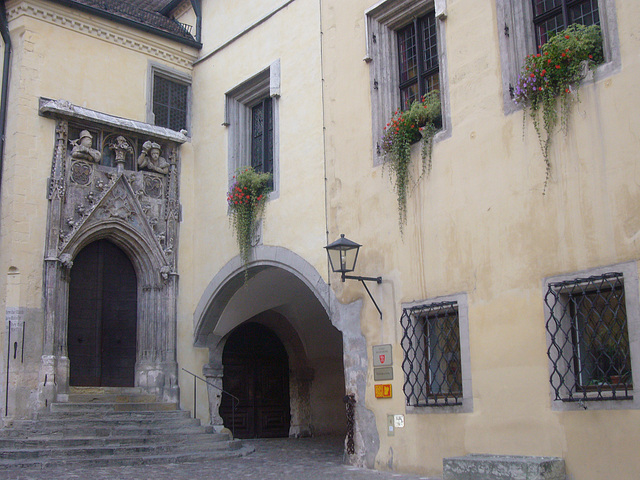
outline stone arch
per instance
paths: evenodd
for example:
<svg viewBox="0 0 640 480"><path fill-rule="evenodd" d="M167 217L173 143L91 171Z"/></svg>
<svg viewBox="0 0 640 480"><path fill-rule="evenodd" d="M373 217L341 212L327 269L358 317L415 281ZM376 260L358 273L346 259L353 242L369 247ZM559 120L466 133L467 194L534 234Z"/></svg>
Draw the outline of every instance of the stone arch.
<svg viewBox="0 0 640 480"><path fill-rule="evenodd" d="M284 315L291 314L287 309L295 310L295 305L288 306L284 297L256 299L255 310L244 304L236 318L230 319L236 293L260 281L261 276L274 275L291 281L290 285L307 292L308 298L315 302L314 314L323 315L327 323L335 327L341 336L342 373L345 379L344 390L347 394L354 394L356 399L356 453L349 458L351 463L372 468L379 446L379 439L373 413L365 407L367 376L367 354L366 341L360 328L361 300L346 305L339 302L332 290L315 268L302 257L283 247L261 245L254 248L251 262L245 267L238 256L233 258L214 276L205 289L194 313L194 346L209 348L209 363L202 368L209 382L221 388L223 375L222 352L229 333L235 326L263 311L271 309ZM297 386L292 381L290 389L300 388L304 392L319 373L304 354L310 342L300 337L300 344L289 343L288 353L299 356L294 377L298 380ZM313 428L305 424L305 405L295 407L292 403L292 427L289 433L294 436L312 433ZM212 424L216 427L223 427L218 413L219 393L215 387L209 387L209 404ZM340 405L333 407L345 412L340 398ZM279 330L279 334L286 334L286 330ZM293 418L299 413L295 424Z"/></svg>
<svg viewBox="0 0 640 480"><path fill-rule="evenodd" d="M101 239L107 239L123 250L131 260L138 276L145 283L150 285L160 282L160 270L167 263L159 246L126 222L116 219L93 224L79 231L70 241L61 253L61 257L66 254L73 260L79 251L89 244Z"/></svg>

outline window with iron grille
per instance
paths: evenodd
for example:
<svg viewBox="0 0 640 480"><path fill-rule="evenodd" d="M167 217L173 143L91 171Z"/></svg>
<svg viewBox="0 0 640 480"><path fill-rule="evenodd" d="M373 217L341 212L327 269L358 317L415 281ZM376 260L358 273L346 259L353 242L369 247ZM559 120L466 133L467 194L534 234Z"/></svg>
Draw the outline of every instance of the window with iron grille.
<svg viewBox="0 0 640 480"><path fill-rule="evenodd" d="M171 128L172 130L179 131L187 128L188 93L189 85L175 81L161 75L155 74L153 78L153 104L154 124L160 126Z"/></svg>
<svg viewBox="0 0 640 480"><path fill-rule="evenodd" d="M402 366L405 377L404 389L407 405L414 406L444 406L461 405L463 397L460 331L457 301L447 301L404 308L401 320L403 331L401 343L404 354Z"/></svg>
<svg viewBox="0 0 640 480"><path fill-rule="evenodd" d="M600 20L598 6L598 0L532 0L534 18L533 19L537 45L541 45L545 43L555 34L573 24L582 24L586 26L595 24L600 25Z"/></svg>
<svg viewBox="0 0 640 480"><path fill-rule="evenodd" d="M509 113L519 108L512 100L513 86L516 82L526 55L536 52L539 46L545 43L556 33L573 24L582 24L587 26L595 24L600 25L603 37L604 63L598 66L597 74L598 78L614 73L621 67L621 61L616 14L616 0L496 0L498 28L503 89L503 97L505 113Z"/></svg>
<svg viewBox="0 0 640 480"><path fill-rule="evenodd" d="M401 106L403 109L409 107L413 102L432 90L439 90L439 65L435 11L432 11L426 15L415 19L408 25L397 32L399 73L401 77L399 81Z"/></svg>
<svg viewBox="0 0 640 480"><path fill-rule="evenodd" d="M632 374L625 294L624 277L622 273L613 272L600 275L549 283L545 299L548 312L546 327L550 340L547 352L551 363L550 381L556 400L568 401L629 400L633 398Z"/></svg>

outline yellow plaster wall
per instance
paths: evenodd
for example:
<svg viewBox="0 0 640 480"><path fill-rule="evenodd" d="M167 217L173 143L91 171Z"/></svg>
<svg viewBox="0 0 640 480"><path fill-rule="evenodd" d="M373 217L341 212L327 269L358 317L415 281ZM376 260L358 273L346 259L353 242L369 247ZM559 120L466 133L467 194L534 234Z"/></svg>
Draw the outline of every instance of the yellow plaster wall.
<svg viewBox="0 0 640 480"><path fill-rule="evenodd" d="M324 208L324 164L322 130L322 110L320 62L319 10L315 1L297 0L271 18L224 49L194 66L193 96L198 99L193 106L194 184L193 204L184 204L185 218L182 227L184 238L194 238L189 252L185 244L181 259L186 255L198 258L193 270L193 288L182 290L189 298L186 303L192 313L204 290L215 274L239 252L228 221L226 195L228 188L228 127L222 126L224 119L225 93L264 70L277 59L281 62L281 95L279 99L279 191L267 203L263 228L263 244L281 246L301 255L321 272L326 271L324 247L326 243ZM226 38L224 33L212 28L211 13L204 10L205 30L216 37L207 41L217 42ZM243 4L242 9L252 13L242 18L253 17L253 10Z"/></svg>
<svg viewBox="0 0 640 480"><path fill-rule="evenodd" d="M394 350L394 399L375 400L370 373L366 404L375 412L380 439L377 466L436 475L442 472L442 458L470 453L489 453L560 456L566 458L568 471L576 479L635 478L640 466L633 448L639 439L640 413L634 410L619 411L551 412L544 321L542 284L544 277L639 259L637 138L639 101L633 87L640 69L635 21L640 9L634 2L616 2L623 70L582 86L567 136L556 135L551 154L552 174L544 193L545 167L531 122L523 122L522 112L503 114L499 47L495 3L465 0L447 1L446 44L451 110L451 137L435 143L432 172L413 192L408 205L409 218L403 238L398 232L396 202L388 172L373 164L371 148L370 79L365 57L364 12L376 2L323 0L328 173L330 197L329 230L334 237L341 232L363 245L358 274L384 276L383 285L372 290L386 317L382 324L366 297L361 326L369 345L392 343ZM461 292L468 293L469 310L473 414L407 414L405 429L396 429L393 437L386 436L386 415L404 413L400 315L401 304ZM361 286L356 281L336 291L345 303L362 294Z"/></svg>
<svg viewBox="0 0 640 480"><path fill-rule="evenodd" d="M67 100L74 104L111 115L146 122L147 112L149 67L151 63L185 74L190 74L190 65L196 54L195 50L74 11L49 2L6 2L13 50L7 131L1 193L0 244L0 319L5 317L5 307L18 307L26 309L27 330L30 334L29 352L41 350L43 313L42 279L47 215L47 179L50 175L55 136L55 120L38 115L39 97ZM21 387L36 389L39 355L29 367L32 371L23 375ZM183 165L192 164L192 151L187 144L181 151ZM11 285L6 286L10 272Z"/></svg>

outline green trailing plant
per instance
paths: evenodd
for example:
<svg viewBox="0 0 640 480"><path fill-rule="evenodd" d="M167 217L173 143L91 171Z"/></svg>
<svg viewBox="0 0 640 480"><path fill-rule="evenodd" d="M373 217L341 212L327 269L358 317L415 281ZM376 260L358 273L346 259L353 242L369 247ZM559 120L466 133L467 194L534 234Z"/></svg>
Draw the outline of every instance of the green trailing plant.
<svg viewBox="0 0 640 480"><path fill-rule="evenodd" d="M604 60L600 27L596 25L588 26L573 24L566 29L557 33L543 45L539 46L539 53L528 55L525 59L524 65L513 92L516 104L523 105L531 118L538 137L546 167L545 190L548 182L551 167L549 153L553 135L559 121L564 132L566 133L572 104L577 97L578 88L588 69L593 69Z"/></svg>
<svg viewBox="0 0 640 480"><path fill-rule="evenodd" d="M407 110L395 112L390 121L385 127L381 143L381 152L384 156L384 166L392 172L394 187L397 195L400 231L403 232L403 228L407 221L407 199L411 190L425 174L429 173L431 169L431 162L433 139L441 124L441 107L439 91L432 91L425 95L419 101L414 101ZM422 164L418 178L412 178L411 169L411 144L422 141L421 150Z"/></svg>
<svg viewBox="0 0 640 480"><path fill-rule="evenodd" d="M258 222L263 215L270 188L269 184L272 174L255 172L251 167L244 167L238 171L234 178L234 182L229 191L227 197L230 213L230 223L234 231L238 245L240 256L244 265L248 263L252 246L252 241Z"/></svg>

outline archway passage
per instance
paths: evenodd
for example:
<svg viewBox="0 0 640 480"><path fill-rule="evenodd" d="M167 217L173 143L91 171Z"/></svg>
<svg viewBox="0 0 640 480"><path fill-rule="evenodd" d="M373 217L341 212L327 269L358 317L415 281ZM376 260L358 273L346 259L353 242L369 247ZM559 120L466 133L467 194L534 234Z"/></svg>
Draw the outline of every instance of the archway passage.
<svg viewBox="0 0 640 480"><path fill-rule="evenodd" d="M132 263L123 251L107 240L99 240L87 246L76 256L71 272L69 292L69 313L67 342L70 365L70 386L134 386L136 354L137 295L137 278Z"/></svg>
<svg viewBox="0 0 640 480"><path fill-rule="evenodd" d="M286 437L289 433L290 421L289 376L289 365L287 353L282 343L274 332L265 326L257 323L247 322L238 327L231 335L225 345L222 359L224 367L223 389L239 398L239 402L235 408L235 420L233 416L232 399L227 395L223 395L220 412L226 427L235 429L235 435L240 438Z"/></svg>

